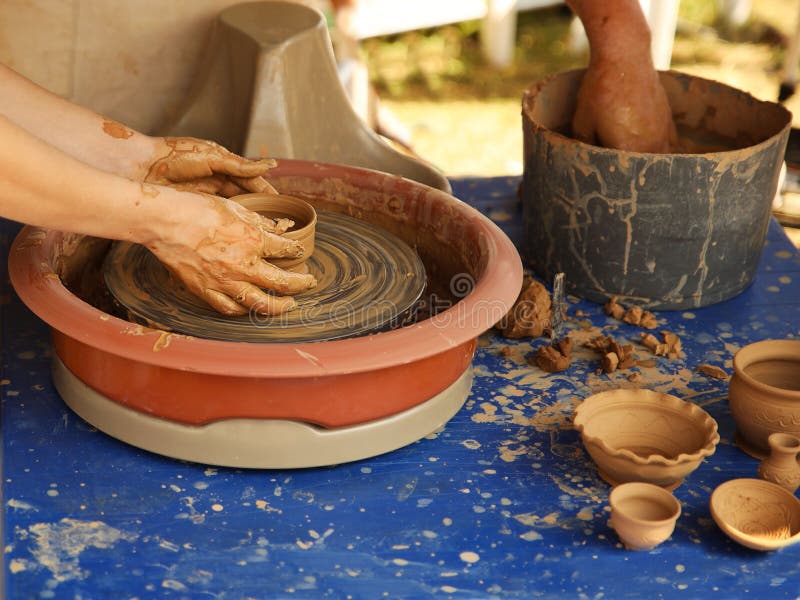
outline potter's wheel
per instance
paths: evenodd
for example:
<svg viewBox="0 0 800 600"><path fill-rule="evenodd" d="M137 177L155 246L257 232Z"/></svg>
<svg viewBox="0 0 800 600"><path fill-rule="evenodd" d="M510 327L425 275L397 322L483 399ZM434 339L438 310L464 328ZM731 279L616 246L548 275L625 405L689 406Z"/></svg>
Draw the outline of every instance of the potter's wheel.
<svg viewBox="0 0 800 600"><path fill-rule="evenodd" d="M305 264L318 281L316 288L294 296L299 306L294 310L277 316L247 315L233 317L221 315L192 294L143 246L129 243L115 243L105 262L105 281L111 294L127 311L131 319L167 330L203 338L234 341L283 343L331 340L357 336L401 326L413 318L426 281L424 265L412 248L392 234L365 222L339 213L318 211L315 251Z"/></svg>

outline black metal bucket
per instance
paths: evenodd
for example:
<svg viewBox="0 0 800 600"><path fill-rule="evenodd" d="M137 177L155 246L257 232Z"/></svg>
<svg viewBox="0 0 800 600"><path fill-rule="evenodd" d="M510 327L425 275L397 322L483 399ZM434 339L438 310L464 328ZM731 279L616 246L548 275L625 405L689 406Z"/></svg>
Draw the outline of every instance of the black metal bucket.
<svg viewBox="0 0 800 600"><path fill-rule="evenodd" d="M719 302L739 294L752 282L763 246L791 122L791 113L778 104L762 101L724 84L674 72L660 73L679 132L691 132L702 153L684 154L647 154L608 149L586 144L567 137L583 70L561 73L534 85L523 96L524 174L520 195L523 205L527 258L539 275L550 281L557 272L565 272L569 292L600 303L615 295L625 302L663 310L698 307ZM717 147L706 153L712 138ZM698 132L710 135L708 139L697 138Z"/></svg>

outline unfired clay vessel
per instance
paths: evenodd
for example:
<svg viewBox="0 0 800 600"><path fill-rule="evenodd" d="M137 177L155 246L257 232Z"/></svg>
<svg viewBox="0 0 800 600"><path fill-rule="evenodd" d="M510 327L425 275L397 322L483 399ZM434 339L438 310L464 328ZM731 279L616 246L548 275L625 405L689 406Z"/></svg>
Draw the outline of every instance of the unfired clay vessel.
<svg viewBox="0 0 800 600"><path fill-rule="evenodd" d="M656 485L639 482L619 484L612 491L609 497L611 512L610 525L614 528L625 547L631 550L649 550L668 539L674 530L675 524L681 512L680 503L670 492Z"/></svg>
<svg viewBox="0 0 800 600"><path fill-rule="evenodd" d="M710 500L710 511L719 528L735 541L749 548L764 551L775 550L800 541L800 502L790 493L782 487L772 482L756 479L732 479L715 488Z"/></svg>
<svg viewBox="0 0 800 600"><path fill-rule="evenodd" d="M793 494L800 485L800 463L798 463L798 453L800 453L800 438L791 434L781 433L772 433L767 440L770 447L770 455L761 462L758 468L758 474L760 478L777 484Z"/></svg>
<svg viewBox="0 0 800 600"><path fill-rule="evenodd" d="M301 272L308 272L304 266L305 262L314 252L315 231L317 219L316 211L312 205L296 197L266 193L249 193L230 198L246 208L273 219L286 218L294 220L294 226L281 235L297 241L303 245L304 253L302 257L296 258L270 259L271 263L280 268Z"/></svg>
<svg viewBox="0 0 800 600"><path fill-rule="evenodd" d="M765 458L769 451L768 438L771 433L780 432L800 436L800 340L765 340L748 345L737 352L733 361L734 373L729 386L729 399L730 409L737 426L737 442L743 450L757 458Z"/></svg>
<svg viewBox="0 0 800 600"><path fill-rule="evenodd" d="M598 393L586 398L575 411L574 424L581 433L584 445L597 466L600 476L612 485L635 481L648 482L671 490L679 486L687 475L697 468L703 459L713 454L719 439L716 421L698 406L670 395L642 389L617 389Z"/></svg>

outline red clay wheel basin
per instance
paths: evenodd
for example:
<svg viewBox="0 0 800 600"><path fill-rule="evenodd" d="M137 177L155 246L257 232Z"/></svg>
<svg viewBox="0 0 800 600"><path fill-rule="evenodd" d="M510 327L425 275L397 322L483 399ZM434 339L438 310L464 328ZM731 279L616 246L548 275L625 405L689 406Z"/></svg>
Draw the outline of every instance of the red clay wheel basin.
<svg viewBox="0 0 800 600"><path fill-rule="evenodd" d="M171 333L138 325L117 316L101 281L101 264L110 244L104 240L26 226L14 242L8 263L13 286L30 309L51 326L58 370L64 367L73 389L85 385L86 393L104 398L138 418L156 418L177 426L200 427L231 419L296 421L326 428L344 428L382 420L415 408L464 380L475 351L477 336L493 325L513 304L521 287L522 269L517 250L499 228L477 211L444 192L392 175L352 167L284 159L270 173L271 182L283 193L304 199L319 209L344 213L393 233L416 250L426 267L430 305L438 309L429 317L399 329L350 339L304 343L252 343L210 340Z"/></svg>

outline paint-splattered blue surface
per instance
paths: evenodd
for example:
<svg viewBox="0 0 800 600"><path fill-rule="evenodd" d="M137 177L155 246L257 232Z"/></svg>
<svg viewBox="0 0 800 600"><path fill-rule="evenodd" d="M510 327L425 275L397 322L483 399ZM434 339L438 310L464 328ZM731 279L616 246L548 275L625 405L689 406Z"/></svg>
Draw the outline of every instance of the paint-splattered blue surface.
<svg viewBox="0 0 800 600"><path fill-rule="evenodd" d="M730 478L755 475L756 462L732 445L734 426L726 405L727 383L696 374L693 367L708 362L730 371L732 356L741 345L761 339L795 337L800 333L800 256L773 222L755 284L736 299L709 308L658 315L664 327L682 336L686 357L641 370L643 386L674 393L701 405L718 420L722 439L717 451L675 492L684 509L672 539L650 552L625 551L607 524L607 485L600 481L568 419L576 402L595 391L629 383L630 371L598 376L595 357L580 348L569 372L547 376L525 364L524 355L543 342L510 342L492 335L482 336L475 363L475 385L466 406L440 431L389 455L330 468L295 471L246 471L208 468L159 457L113 440L76 417L56 395L49 377L50 348L47 327L23 307L1 273L4 563L6 598L373 598L684 597L798 597L800 593L800 547L763 555L735 545L715 527L706 504L713 487ZM521 218L515 199L517 178L455 180L455 194L494 218L518 243ZM640 330L608 319L597 305L583 302L569 306L570 328L578 340L602 332L633 340ZM3 267L15 224L2 222ZM640 357L650 358L643 347L636 348Z"/></svg>

